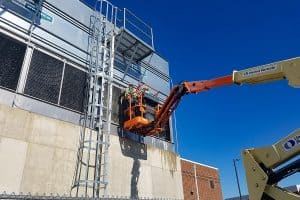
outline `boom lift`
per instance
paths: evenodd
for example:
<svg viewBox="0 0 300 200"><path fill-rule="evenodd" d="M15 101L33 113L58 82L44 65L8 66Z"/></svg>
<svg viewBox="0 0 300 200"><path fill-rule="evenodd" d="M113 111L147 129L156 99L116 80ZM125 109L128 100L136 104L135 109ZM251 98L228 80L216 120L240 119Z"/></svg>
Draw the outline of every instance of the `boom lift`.
<svg viewBox="0 0 300 200"><path fill-rule="evenodd" d="M126 103L126 105L123 109L123 129L131 132L145 136L152 136L163 131L169 121L169 119L181 100L183 96L191 93L195 94L209 90L213 88L219 87L232 84L236 84L240 85L245 83L254 84L284 79L288 79L290 86L300 87L300 59L299 57L247 69L240 71L234 71L232 75L230 75L214 79L189 82L183 82L172 89L169 95L162 105L158 105L153 109L146 106L144 102L145 101L146 89L142 87L135 88L131 87L125 94L123 99Z"/></svg>
<svg viewBox="0 0 300 200"><path fill-rule="evenodd" d="M154 117L146 117L149 112L149 108L144 103L144 98L146 94L146 89L142 87L132 88L124 94L124 99L127 103L127 107L123 112L125 119L123 123L123 128L128 131L147 136L154 135L162 131L168 122L170 117L178 105L182 97L187 94L203 92L213 88L233 84L256 84L284 79L287 79L290 86L295 87L300 87L300 57L251 68L240 71L234 71L232 75L227 76L206 81L184 82L174 87L169 96L161 106L157 105L152 111ZM285 190L277 186L278 182L287 177L297 172L300 172L300 159L293 162L279 169L275 169L285 163L291 160L300 154L300 129L273 145L268 147L244 150L242 154L245 168L248 188L250 200L300 200L300 196Z"/></svg>
<svg viewBox="0 0 300 200"><path fill-rule="evenodd" d="M291 160L300 154L300 128L275 144L274 145L261 148L251 149L244 150L242 153L246 176L250 200L299 200L300 196L298 195L283 189L277 186L277 183L283 179L296 173L296 172L300 172L300 159L297 160L279 169L273 170L277 167Z"/></svg>

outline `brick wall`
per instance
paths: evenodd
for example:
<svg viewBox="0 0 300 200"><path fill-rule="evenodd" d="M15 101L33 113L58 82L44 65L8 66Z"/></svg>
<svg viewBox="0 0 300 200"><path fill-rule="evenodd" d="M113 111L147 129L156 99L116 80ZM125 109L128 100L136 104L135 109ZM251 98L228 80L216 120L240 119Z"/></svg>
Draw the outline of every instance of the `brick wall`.
<svg viewBox="0 0 300 200"><path fill-rule="evenodd" d="M183 183L184 199L187 200L222 200L222 193L219 174L217 169L206 166L182 159L181 162L181 166ZM195 178L195 171L196 175L197 178ZM198 187L198 192L197 190Z"/></svg>

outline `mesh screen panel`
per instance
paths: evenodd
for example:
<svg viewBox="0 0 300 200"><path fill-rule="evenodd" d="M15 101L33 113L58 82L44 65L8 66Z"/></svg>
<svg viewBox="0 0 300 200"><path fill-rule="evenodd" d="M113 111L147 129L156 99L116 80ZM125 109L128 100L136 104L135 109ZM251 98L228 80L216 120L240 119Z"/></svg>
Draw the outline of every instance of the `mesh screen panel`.
<svg viewBox="0 0 300 200"><path fill-rule="evenodd" d="M1 34L0 35L0 85L7 88L11 89L16 90L20 73L25 53L26 49L26 45L13 40L8 38Z"/></svg>
<svg viewBox="0 0 300 200"><path fill-rule="evenodd" d="M35 50L33 54L28 74L25 90L25 94L27 94L49 102L57 104L58 102L60 87L63 69L63 62L60 61L50 56L39 51Z"/></svg>
<svg viewBox="0 0 300 200"><path fill-rule="evenodd" d="M81 70L75 68L69 65L66 65L65 69L63 82L61 96L60 101L60 105L61 105L68 108L82 112L83 112L83 106L86 84L87 74Z"/></svg>

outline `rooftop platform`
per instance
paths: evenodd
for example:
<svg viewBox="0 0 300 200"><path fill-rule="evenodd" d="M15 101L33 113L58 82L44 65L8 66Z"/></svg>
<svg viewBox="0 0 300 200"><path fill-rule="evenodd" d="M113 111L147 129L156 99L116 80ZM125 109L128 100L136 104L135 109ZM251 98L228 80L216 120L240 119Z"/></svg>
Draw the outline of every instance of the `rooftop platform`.
<svg viewBox="0 0 300 200"><path fill-rule="evenodd" d="M120 32L116 37L116 50L124 56L131 59L135 62L138 62L142 60L153 53L154 51L153 47L152 47L139 38L134 34L130 31L124 28L120 28Z"/></svg>
<svg viewBox="0 0 300 200"><path fill-rule="evenodd" d="M154 49L153 32L152 28L128 9L124 8L125 9L119 9L118 16L117 14L116 24L119 28L119 32L116 37L116 49L119 53L132 61L137 63L153 53L155 51Z"/></svg>

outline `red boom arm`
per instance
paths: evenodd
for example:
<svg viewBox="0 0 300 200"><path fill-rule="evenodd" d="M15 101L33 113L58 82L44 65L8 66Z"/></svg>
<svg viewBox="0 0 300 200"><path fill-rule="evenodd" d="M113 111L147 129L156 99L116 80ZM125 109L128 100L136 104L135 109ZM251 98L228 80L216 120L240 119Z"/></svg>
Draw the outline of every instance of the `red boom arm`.
<svg viewBox="0 0 300 200"><path fill-rule="evenodd" d="M214 79L201 81L188 82L184 82L181 84L174 87L171 92L168 98L166 99L161 108L157 113L155 119L154 126L155 128L164 127L167 123L172 114L177 107L182 97L187 94L192 93L197 93L209 90L213 88L228 85L233 84L233 79L232 74L228 76L222 77ZM151 132L150 133L146 135L155 135L153 134L155 133Z"/></svg>
<svg viewBox="0 0 300 200"><path fill-rule="evenodd" d="M197 93L205 91L217 87L228 85L233 83L233 79L231 75L227 76L210 80L189 82L184 82L174 87L171 91L170 95L165 101L162 106L158 106L156 109L154 119L152 122L144 117L145 107L143 101L143 94L140 90L136 90L136 92L128 93L127 97L129 100L129 108L123 111L130 118L125 121L123 125L124 129L136 133L140 134L144 136L148 136L155 135L162 131L166 126L172 114L177 107L180 102L182 97L187 94L192 93ZM138 97L135 101L138 101L132 106L132 101L134 94Z"/></svg>

